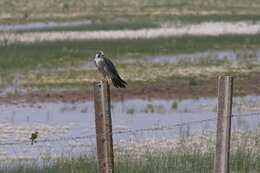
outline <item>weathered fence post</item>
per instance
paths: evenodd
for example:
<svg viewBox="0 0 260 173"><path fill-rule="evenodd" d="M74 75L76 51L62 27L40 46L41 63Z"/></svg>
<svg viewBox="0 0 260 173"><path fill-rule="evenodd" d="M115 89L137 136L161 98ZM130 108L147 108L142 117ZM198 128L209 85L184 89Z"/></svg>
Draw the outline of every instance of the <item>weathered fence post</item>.
<svg viewBox="0 0 260 173"><path fill-rule="evenodd" d="M114 161L113 148L112 127L111 110L110 89L108 82L101 81L99 82L95 82L94 85L94 95L95 111L96 133L97 150L98 168L98 173L113 173L114 171Z"/></svg>
<svg viewBox="0 0 260 173"><path fill-rule="evenodd" d="M218 81L218 113L217 126L216 145L216 149L214 167L214 173L229 173L229 166L230 144L231 128L232 106L233 84L233 77L229 76L219 76Z"/></svg>

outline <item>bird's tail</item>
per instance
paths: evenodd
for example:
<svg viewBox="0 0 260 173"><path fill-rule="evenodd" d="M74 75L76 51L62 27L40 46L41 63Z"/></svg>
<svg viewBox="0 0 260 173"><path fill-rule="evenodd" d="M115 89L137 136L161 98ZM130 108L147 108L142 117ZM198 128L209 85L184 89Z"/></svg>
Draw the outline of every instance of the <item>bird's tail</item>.
<svg viewBox="0 0 260 173"><path fill-rule="evenodd" d="M114 76L112 79L112 81L113 85L117 88L126 88L127 82L120 78L120 76Z"/></svg>

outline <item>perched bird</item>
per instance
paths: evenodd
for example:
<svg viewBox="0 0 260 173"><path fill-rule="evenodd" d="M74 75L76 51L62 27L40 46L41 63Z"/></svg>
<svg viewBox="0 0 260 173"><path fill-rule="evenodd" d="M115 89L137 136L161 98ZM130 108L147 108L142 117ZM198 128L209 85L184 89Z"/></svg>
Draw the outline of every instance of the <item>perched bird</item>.
<svg viewBox="0 0 260 173"><path fill-rule="evenodd" d="M111 79L113 84L116 88L126 88L127 82L122 79L119 75L114 65L111 60L106 57L102 51L99 51L95 56L95 60L94 60L96 65L98 69L106 80L106 76L107 77Z"/></svg>
<svg viewBox="0 0 260 173"><path fill-rule="evenodd" d="M31 141L31 145L32 145L37 142L36 140L38 136L38 132L37 131L31 134L31 139L30 137Z"/></svg>

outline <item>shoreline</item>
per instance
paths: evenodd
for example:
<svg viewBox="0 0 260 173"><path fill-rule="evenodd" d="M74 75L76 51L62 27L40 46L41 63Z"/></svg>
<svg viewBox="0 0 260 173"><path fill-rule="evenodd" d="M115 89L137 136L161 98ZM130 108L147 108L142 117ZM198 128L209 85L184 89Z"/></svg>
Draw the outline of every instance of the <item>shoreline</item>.
<svg viewBox="0 0 260 173"><path fill-rule="evenodd" d="M111 100L137 99L135 98L144 99L188 99L204 97L217 97L217 77L210 77L212 78L192 80L188 79L165 79L160 81L154 82L130 82L127 89L118 89L111 86ZM93 88L90 86L94 84L92 81L91 83L81 84L81 87L77 89L66 89L61 91L49 90L49 92L45 91L34 91L28 92L21 94L7 94L4 96L0 97L0 104L11 104L28 103L51 102L78 102L86 100L93 100ZM256 95L260 95L260 87L256 87L260 85L260 72L255 72L249 76L245 75L237 76L239 75L234 75L234 96Z"/></svg>

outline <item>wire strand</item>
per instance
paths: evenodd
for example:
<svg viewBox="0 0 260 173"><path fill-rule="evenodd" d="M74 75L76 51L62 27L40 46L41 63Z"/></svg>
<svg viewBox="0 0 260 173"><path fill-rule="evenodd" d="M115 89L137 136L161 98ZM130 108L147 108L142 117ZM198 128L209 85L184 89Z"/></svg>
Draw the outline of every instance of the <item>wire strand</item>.
<svg viewBox="0 0 260 173"><path fill-rule="evenodd" d="M260 112L254 112L250 113L238 114L232 114L232 117L245 117L256 116L260 116Z"/></svg>
<svg viewBox="0 0 260 173"><path fill-rule="evenodd" d="M145 132L154 131L167 130L171 130L177 127L181 127L182 126L196 124L213 121L217 119L215 118L211 118L207 119L199 120L185 122L177 123L172 125L160 127L156 127L139 129L134 129L118 131L114 131L113 134L113 135L124 134L134 133ZM81 136L69 137L65 137L53 139L49 139L37 140L37 143L54 142L64 141L77 140L83 139L94 138L96 137L96 134L90 134L92 135ZM15 145L20 144L30 144L30 141L18 141L16 142L0 143L0 146Z"/></svg>

